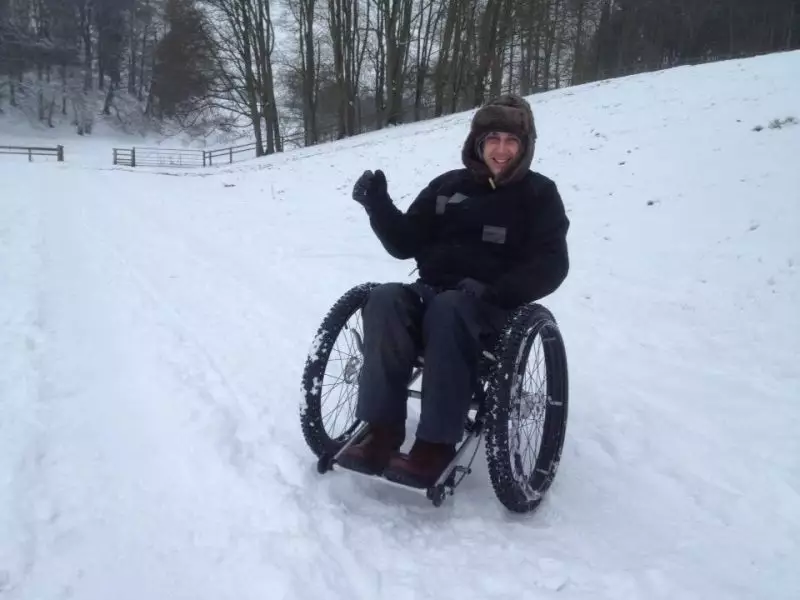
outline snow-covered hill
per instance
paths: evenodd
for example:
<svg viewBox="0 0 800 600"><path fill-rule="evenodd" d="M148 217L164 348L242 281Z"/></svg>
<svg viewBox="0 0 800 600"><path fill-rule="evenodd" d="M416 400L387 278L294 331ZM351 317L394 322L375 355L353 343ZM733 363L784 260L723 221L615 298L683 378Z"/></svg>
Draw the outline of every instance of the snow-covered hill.
<svg viewBox="0 0 800 600"><path fill-rule="evenodd" d="M540 137L534 167L557 182L569 209L572 270L564 286L544 302L559 318L568 349L572 390L568 435L557 479L538 513L512 518L494 498L482 454L473 473L444 507L435 510L422 496L342 472L320 477L300 432L297 412L302 365L317 325L336 298L353 284L369 280L409 280L412 264L385 255L350 193L355 178L366 168L384 168L395 201L404 208L420 188L443 170L456 167L471 114L456 115L227 168L199 171L112 169L109 147L99 139L63 164L29 164L20 156L0 159L0 599L168 600L493 598L790 600L800 592L800 168L800 122L769 128L773 119L800 118L800 52L667 71L561 90L532 98Z"/></svg>

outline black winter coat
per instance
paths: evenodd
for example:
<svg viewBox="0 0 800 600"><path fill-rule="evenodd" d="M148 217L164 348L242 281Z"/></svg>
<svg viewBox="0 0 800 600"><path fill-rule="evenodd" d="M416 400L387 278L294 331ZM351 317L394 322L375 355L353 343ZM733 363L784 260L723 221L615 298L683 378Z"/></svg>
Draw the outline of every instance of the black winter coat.
<svg viewBox="0 0 800 600"><path fill-rule="evenodd" d="M416 258L420 281L441 289L453 289L463 278L473 278L488 286L486 300L502 308L511 309L539 299L555 291L567 276L569 265L566 236L570 224L555 183L543 175L530 171L519 181L494 189L489 182L478 182L466 168L445 172L427 185L403 214L390 200L372 207L368 211L372 228L387 251L397 259Z"/></svg>

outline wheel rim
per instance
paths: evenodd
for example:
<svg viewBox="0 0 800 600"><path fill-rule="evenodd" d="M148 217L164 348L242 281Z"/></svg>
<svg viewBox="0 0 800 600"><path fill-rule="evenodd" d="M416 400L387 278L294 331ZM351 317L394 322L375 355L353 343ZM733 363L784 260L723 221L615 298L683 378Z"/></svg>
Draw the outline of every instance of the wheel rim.
<svg viewBox="0 0 800 600"><path fill-rule="evenodd" d="M356 310L343 326L333 344L320 387L320 411L323 427L329 437L336 441L342 441L351 435L359 424L356 415L358 384L363 363L363 324L361 318L361 310Z"/></svg>
<svg viewBox="0 0 800 600"><path fill-rule="evenodd" d="M539 486L534 484L538 475L544 475L539 466L540 452L545 439L547 406L550 399L548 387L546 350L541 335L541 329L534 336L532 327L526 333L525 343L521 347L515 363L508 418L508 440L512 471L512 475L520 490L530 499L534 500L540 497Z"/></svg>

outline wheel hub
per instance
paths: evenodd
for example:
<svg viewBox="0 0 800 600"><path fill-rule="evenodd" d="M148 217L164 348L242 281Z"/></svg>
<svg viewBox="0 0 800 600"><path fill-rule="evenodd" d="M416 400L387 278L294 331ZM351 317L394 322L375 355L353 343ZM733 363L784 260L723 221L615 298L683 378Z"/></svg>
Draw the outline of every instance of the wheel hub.
<svg viewBox="0 0 800 600"><path fill-rule="evenodd" d="M344 368L343 379L347 384L357 384L360 372L363 362L360 356L351 356L348 360Z"/></svg>

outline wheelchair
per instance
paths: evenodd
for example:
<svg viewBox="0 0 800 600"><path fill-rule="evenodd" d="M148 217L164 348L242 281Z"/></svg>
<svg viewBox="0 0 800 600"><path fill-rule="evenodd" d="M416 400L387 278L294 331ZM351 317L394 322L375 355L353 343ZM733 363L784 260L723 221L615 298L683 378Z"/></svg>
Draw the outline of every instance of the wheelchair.
<svg viewBox="0 0 800 600"><path fill-rule="evenodd" d="M493 345L484 350L480 360L479 375L465 424L465 435L454 458L433 486L425 490L427 498L438 508L471 471L471 466L483 439L491 484L500 503L513 513L529 513L539 506L556 475L565 438L568 410L568 373L565 346L555 318L547 308L537 303L529 303L514 310ZM340 453L365 435L368 425L355 417L359 376L363 358L363 330L360 313L376 283L363 283L350 289L340 297L325 316L314 337L307 356L302 381L303 396L300 408L301 429L306 443L317 458L317 469L320 475L332 470ZM413 368L408 388L409 397L422 398L414 384L424 375L424 362L421 356ZM543 367L546 375L529 374L526 369L529 355L534 355L536 369ZM333 408L324 408L338 386L345 388L333 402ZM534 432L522 431L523 424L534 421ZM534 390L526 388L532 382Z"/></svg>

